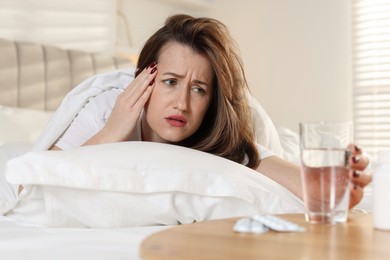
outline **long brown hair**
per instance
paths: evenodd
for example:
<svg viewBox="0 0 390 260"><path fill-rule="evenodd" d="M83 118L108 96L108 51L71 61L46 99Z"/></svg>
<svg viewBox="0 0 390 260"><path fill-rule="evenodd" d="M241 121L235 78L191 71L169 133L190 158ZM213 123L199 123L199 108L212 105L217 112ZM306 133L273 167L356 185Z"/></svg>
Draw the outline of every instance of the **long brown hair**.
<svg viewBox="0 0 390 260"><path fill-rule="evenodd" d="M164 26L151 36L144 45L139 57L136 76L153 61L157 61L162 47L169 42L176 42L190 47L195 51L208 59L214 71L213 94L213 99L200 127L193 135L177 144L213 154L241 163L246 162L247 167L254 168L259 165L260 159L255 143L255 139L251 124L250 112L246 96L247 84L241 59L237 53L237 48L225 25L213 18L197 18L187 15L174 15L167 19Z"/></svg>

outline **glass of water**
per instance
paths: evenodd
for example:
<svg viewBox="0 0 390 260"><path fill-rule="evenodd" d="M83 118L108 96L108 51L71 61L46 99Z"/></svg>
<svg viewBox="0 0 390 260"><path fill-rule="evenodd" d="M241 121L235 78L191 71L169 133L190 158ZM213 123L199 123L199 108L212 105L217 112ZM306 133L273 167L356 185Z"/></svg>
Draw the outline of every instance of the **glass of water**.
<svg viewBox="0 0 390 260"><path fill-rule="evenodd" d="M350 173L349 160L350 152L347 146L353 142L353 127L351 122L311 122L307 123L300 123L300 150L301 168L303 192L303 199L306 211L305 214L306 221L313 223L323 223L330 224L345 223L348 219L350 187Z"/></svg>

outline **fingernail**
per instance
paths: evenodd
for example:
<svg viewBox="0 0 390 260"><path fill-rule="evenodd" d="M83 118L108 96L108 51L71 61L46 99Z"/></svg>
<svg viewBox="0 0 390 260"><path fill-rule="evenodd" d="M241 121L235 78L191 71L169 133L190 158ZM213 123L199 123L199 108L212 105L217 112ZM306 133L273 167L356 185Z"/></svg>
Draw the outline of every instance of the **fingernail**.
<svg viewBox="0 0 390 260"><path fill-rule="evenodd" d="M154 68L156 66L157 62L158 61L154 61L147 67L150 68Z"/></svg>
<svg viewBox="0 0 390 260"><path fill-rule="evenodd" d="M150 73L150 74L154 74L152 73L156 72L157 68L153 68Z"/></svg>
<svg viewBox="0 0 390 260"><path fill-rule="evenodd" d="M361 150L361 148L359 146L355 145L354 148L356 152L360 152Z"/></svg>
<svg viewBox="0 0 390 260"><path fill-rule="evenodd" d="M155 80L154 78L149 84L149 86L152 86L154 84Z"/></svg>
<svg viewBox="0 0 390 260"><path fill-rule="evenodd" d="M356 171L353 171L353 176L354 178L358 178L360 176L360 172Z"/></svg>
<svg viewBox="0 0 390 260"><path fill-rule="evenodd" d="M359 162L360 161L360 157L355 156L353 157L352 158L353 163L355 163L355 164Z"/></svg>
<svg viewBox="0 0 390 260"><path fill-rule="evenodd" d="M358 188L358 187L355 183L353 186L354 191L355 190L359 189Z"/></svg>

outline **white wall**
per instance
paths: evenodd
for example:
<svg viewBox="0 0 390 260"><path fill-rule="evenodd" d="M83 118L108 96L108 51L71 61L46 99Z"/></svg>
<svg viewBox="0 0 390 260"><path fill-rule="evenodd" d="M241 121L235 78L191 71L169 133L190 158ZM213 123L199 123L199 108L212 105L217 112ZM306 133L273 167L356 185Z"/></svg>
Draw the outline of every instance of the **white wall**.
<svg viewBox="0 0 390 260"><path fill-rule="evenodd" d="M232 0L215 0L215 5L210 14L224 22L230 29L241 49L248 79L253 92L269 114L276 125L289 127L297 131L299 121L326 120L352 120L352 102L350 44L350 8L348 0L245 0L238 1Z"/></svg>
<svg viewBox="0 0 390 260"><path fill-rule="evenodd" d="M145 41L158 29L163 25L167 17L173 14L180 13L185 13L196 16L208 15L208 9L204 8L204 5L196 5L196 1L209 1L207 0L118 0L118 11L126 16L129 32L130 30L130 39L127 39L126 35L126 30L123 21L119 15L117 30L117 44L120 49L127 49L131 52L139 52ZM192 2L195 4L187 4Z"/></svg>

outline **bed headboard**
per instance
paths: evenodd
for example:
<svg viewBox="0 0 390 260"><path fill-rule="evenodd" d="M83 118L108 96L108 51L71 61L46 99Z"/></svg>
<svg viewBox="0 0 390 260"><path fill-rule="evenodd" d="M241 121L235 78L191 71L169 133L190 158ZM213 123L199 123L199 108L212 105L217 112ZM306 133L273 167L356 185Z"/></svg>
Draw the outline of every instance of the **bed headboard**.
<svg viewBox="0 0 390 260"><path fill-rule="evenodd" d="M0 104L2 105L51 111L56 109L64 97L72 88L85 79L95 74L107 71L135 66L130 60L103 54L96 54L79 51L62 49L57 47L28 42L13 41L0 38Z"/></svg>

